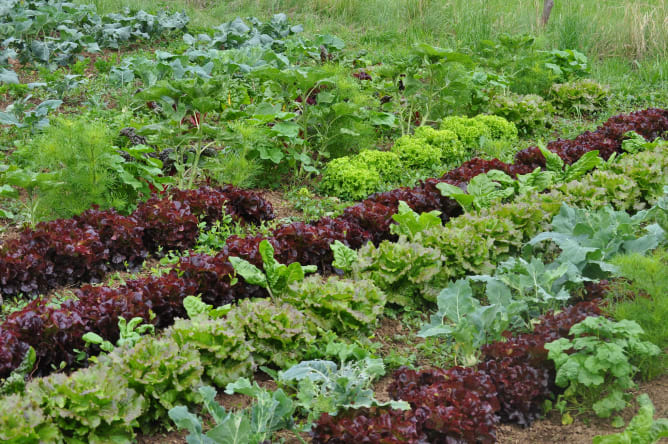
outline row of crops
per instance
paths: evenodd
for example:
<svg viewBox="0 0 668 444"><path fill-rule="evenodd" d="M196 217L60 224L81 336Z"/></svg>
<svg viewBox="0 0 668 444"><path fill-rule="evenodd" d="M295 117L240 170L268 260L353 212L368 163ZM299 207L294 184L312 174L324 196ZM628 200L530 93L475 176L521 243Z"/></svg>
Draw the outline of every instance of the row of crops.
<svg viewBox="0 0 668 444"><path fill-rule="evenodd" d="M331 35L307 36L282 13L267 21L237 19L209 29L192 27L184 13L138 11L99 15L93 6L54 1L0 1L0 79L3 161L0 165L0 212L9 233L0 250L0 441L11 443L124 443L169 429L186 429L188 443L257 443L310 440L315 443L496 443L501 423L527 427L549 411L558 411L564 423L585 412L626 427L621 412L630 405L635 381L665 375L666 336L659 333L665 304L665 253L668 224L667 149L668 110L656 107L623 114L612 112L618 99L608 88L588 79L588 58L574 50L538 51L530 36L503 36L457 52L419 43L404 55L388 57L346 50L343 40ZM428 362L379 349L375 342L389 317L412 323L410 341L436 347ZM654 420L652 403L644 394L638 416L618 435L596 437L594 443L653 442L668 435L667 420ZM593 119L612 114L601 124L546 143L529 141L551 136L552 125L575 117ZM302 186L294 199L302 216L276 217L285 201L269 202L265 188L282 190ZM250 398L248 407L227 410L219 402L222 393ZM618 310L625 303L637 308L633 316ZM387 393L374 389L383 376ZM274 382L258 384L260 371Z"/></svg>

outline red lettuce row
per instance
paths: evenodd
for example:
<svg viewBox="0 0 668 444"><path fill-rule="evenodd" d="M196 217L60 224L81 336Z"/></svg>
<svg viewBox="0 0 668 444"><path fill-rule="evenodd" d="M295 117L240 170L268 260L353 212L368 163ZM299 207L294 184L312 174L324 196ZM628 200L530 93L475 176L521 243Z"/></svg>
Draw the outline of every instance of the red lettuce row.
<svg viewBox="0 0 668 444"><path fill-rule="evenodd" d="M222 218L224 209L234 219L240 222L256 223L273 218L272 206L256 193L227 186L222 188L203 187L196 190L178 190L167 196L154 195L147 201L139 204L138 208L129 216L123 216L112 209L103 211L91 209L72 219L61 219L38 224L34 229L24 229L18 238L5 243L0 250L0 292L5 295L14 295L19 293L34 294L46 291L56 286L99 281L110 270L139 266L147 256L161 248L165 250L183 250L193 246L197 239L199 218L209 223Z"/></svg>
<svg viewBox="0 0 668 444"><path fill-rule="evenodd" d="M0 343L0 377L6 377L20 360L28 345L34 345L40 357L39 371L42 375L50 371L49 363L72 362L72 343L81 345L78 333L93 331L112 341L116 333L106 325L115 326L118 316L129 318L137 315L131 305L149 306L153 312L163 314L152 321L157 325L167 326L179 312L178 303L187 294L201 294L206 302L218 305L249 297L265 296L264 290L241 281L232 287L230 275L233 269L227 258L232 255L242 257L261 267L258 249L262 236L243 238L232 236L221 253L215 256L198 255L182 258L170 275L134 281L104 296L88 296L88 292L103 295L105 291L86 286L79 291L80 299L53 311L44 304L33 302L20 312L13 314L0 328L0 334L15 338ZM417 212L440 210L444 220L461 214L462 210L455 201L442 196L435 186L442 181L462 185L476 175L494 169L500 169L511 174L521 171L531 171L545 159L537 148L518 153L515 165L508 165L496 160L473 159L439 179L429 179L413 188L404 187L384 193L378 193L344 211L342 216L334 219L325 218L310 224L298 222L276 228L268 238L274 247L278 260L286 264L297 261L305 265L317 265L321 273L333 272L330 244L337 239L354 249L370 240L376 243L392 238L389 228L400 199L405 201ZM214 218L218 216L211 207L218 208L219 198L198 190L177 193L177 199L164 204L158 199L147 202L138 211L151 220L148 230L133 231L131 221L123 218L122 230L117 234L114 230L115 215L100 217L85 216L100 233L106 233L100 239L106 250L113 248L118 240L118 257L127 257L140 232L142 245L155 247L161 242L170 242L185 246L194 241L186 235L192 227L193 216ZM593 134L600 134L601 143L614 143L619 151L625 131L637 129L645 137L652 138L668 130L668 111L652 109L612 118ZM114 300L108 324L102 325L91 319L84 324L84 329L61 334L57 325L69 325L65 318L89 312L91 301L102 304L105 296ZM247 221L269 216L271 207L247 192L232 190L236 193L230 199L235 216ZM565 148L558 152L570 161L589 150L601 149L593 142L594 136L588 135L586 148L579 140L571 149ZM31 266L39 271L39 255L17 255L12 258L19 264L25 257L26 263L11 270L19 275ZM180 284L188 290L174 296L169 283L176 274L185 281ZM28 325L35 318L51 320L30 337ZM22 281L7 280L7 268L0 268L0 284L20 287ZM85 247L98 252L94 236ZM135 295L127 309L122 309L130 293ZM146 288L150 283L151 289L132 293L133 288ZM160 223L171 224L161 231ZM173 205L173 201L182 202L182 206ZM535 347L542 349L540 341ZM507 417L517 417L510 412Z"/></svg>
<svg viewBox="0 0 668 444"><path fill-rule="evenodd" d="M400 442L416 444L427 442L466 443L492 443L496 441L496 426L499 422L514 423L527 426L539 416L542 402L558 391L554 383L554 369L543 344L568 335L569 328L588 317L602 314L596 301L588 301L572 306L559 313L550 312L541 317L533 332L511 337L506 341L489 344L482 349L483 360L476 368L431 369L416 371L404 367L396 371L388 390L392 399L408 401L413 410L401 411L388 408L365 409L348 409L335 417L325 414L317 422L312 432L314 443L327 444L350 442ZM365 430L373 432L372 439L362 440Z"/></svg>

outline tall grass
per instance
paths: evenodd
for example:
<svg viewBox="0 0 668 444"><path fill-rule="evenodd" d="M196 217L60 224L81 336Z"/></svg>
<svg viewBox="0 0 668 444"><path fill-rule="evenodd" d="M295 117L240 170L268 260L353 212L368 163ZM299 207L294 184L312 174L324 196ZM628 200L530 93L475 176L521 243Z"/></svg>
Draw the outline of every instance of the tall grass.
<svg viewBox="0 0 668 444"><path fill-rule="evenodd" d="M294 20L304 24L308 33L334 33L343 38L349 47L388 52L402 51L417 40L445 47L474 47L480 40L491 39L502 33L514 34L525 33L537 35L544 48L572 48L585 52L592 60L622 60L616 68L618 78L624 73L642 74L644 80L668 81L665 68L668 57L668 0L556 0L549 23L545 28L538 25L544 0L275 0L135 0L75 0L81 2L96 4L101 12L115 11L125 7L155 10L166 7L173 9L186 9L192 18L193 25L210 26L240 16L252 15L266 17L279 12L288 13ZM612 75L615 65L607 65L607 73Z"/></svg>

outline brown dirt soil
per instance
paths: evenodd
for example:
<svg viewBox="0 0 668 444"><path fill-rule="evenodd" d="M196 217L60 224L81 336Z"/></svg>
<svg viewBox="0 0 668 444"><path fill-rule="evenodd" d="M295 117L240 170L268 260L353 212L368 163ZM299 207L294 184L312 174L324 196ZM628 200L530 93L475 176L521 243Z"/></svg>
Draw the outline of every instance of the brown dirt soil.
<svg viewBox="0 0 668 444"><path fill-rule="evenodd" d="M259 192L262 197L271 203L276 219L291 218L301 217L302 213L294 208L291 203L284 198L283 193L278 191L258 189L253 191Z"/></svg>

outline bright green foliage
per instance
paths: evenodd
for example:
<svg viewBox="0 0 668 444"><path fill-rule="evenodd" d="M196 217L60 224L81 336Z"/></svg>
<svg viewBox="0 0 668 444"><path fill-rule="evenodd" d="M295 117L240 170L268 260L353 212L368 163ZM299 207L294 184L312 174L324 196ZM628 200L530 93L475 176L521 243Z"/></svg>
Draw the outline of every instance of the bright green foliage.
<svg viewBox="0 0 668 444"><path fill-rule="evenodd" d="M660 141L649 145L648 149L633 155L625 155L620 159L610 164L606 164L605 168L615 173L624 175L634 180L640 190L645 201L652 205L663 195L663 187L668 184L668 143L664 141Z"/></svg>
<svg viewBox="0 0 668 444"><path fill-rule="evenodd" d="M439 148L441 151L441 158L444 164L453 164L461 161L466 160L468 151L461 143L456 133L450 130L437 130L428 126L421 126L416 129L414 133L415 138L423 139L429 144Z"/></svg>
<svg viewBox="0 0 668 444"><path fill-rule="evenodd" d="M493 204L501 202L515 194L514 181L511 177L499 170L492 170L486 173L480 174L472 178L468 183L466 192L456 186L446 183L440 183L436 185L442 195L453 198L468 212L489 207Z"/></svg>
<svg viewBox="0 0 668 444"><path fill-rule="evenodd" d="M20 365L14 370L11 373L6 379L0 379L0 395L6 395L14 393L22 393L25 387L25 379L33 370L36 359L36 354L34 349L31 345L26 353Z"/></svg>
<svg viewBox="0 0 668 444"><path fill-rule="evenodd" d="M646 206L641 197L641 191L635 182L627 176L603 170L596 169L590 174L586 181L580 180L575 180L560 185L555 188L566 195L580 206L592 209L599 209L607 205L612 205L616 210L637 211L642 209Z"/></svg>
<svg viewBox="0 0 668 444"><path fill-rule="evenodd" d="M554 175L553 182L569 182L580 178L585 175L588 171L601 165L603 161L597 150L589 151L582 156L574 163L570 165L566 165L561 158L557 154L552 152L541 146L538 146L546 160L546 170Z"/></svg>
<svg viewBox="0 0 668 444"><path fill-rule="evenodd" d="M562 84L557 84L553 85L550 91L550 99L555 108L565 114L570 114L583 115L596 113L604 109L607 105L609 90L608 88L593 80L589 79L582 79Z"/></svg>
<svg viewBox="0 0 668 444"><path fill-rule="evenodd" d="M305 273L312 273L317 271L317 266L313 265L303 266L296 262L286 265L279 263L274 257L274 249L270 242L265 239L260 242L259 247L259 251L263 261L263 266L264 272L254 265L243 259L236 257L230 257L229 260L234 267L236 273L242 276L248 283L260 286L266 289L272 297L279 295L287 291L289 285L295 282L300 282L304 279Z"/></svg>
<svg viewBox="0 0 668 444"><path fill-rule="evenodd" d="M220 319L232 309L230 304L214 308L212 305L202 302L200 297L191 295L186 297L183 302L184 307L186 310L188 317L192 319L198 316L204 316L205 318L216 319Z"/></svg>
<svg viewBox="0 0 668 444"><path fill-rule="evenodd" d="M424 139L408 136L403 136L395 141L391 151L397 154L405 168L424 169L434 168L441 165L441 160L442 152L440 148L430 144Z"/></svg>
<svg viewBox="0 0 668 444"><path fill-rule="evenodd" d="M298 360L304 348L314 341L316 328L314 322L306 315L292 306L283 302L266 299L253 301L245 300L239 304L238 308L228 313L228 319L230 323L240 326L245 333L247 344L253 351L253 359L257 365L269 363L283 368L290 363Z"/></svg>
<svg viewBox="0 0 668 444"><path fill-rule="evenodd" d="M549 126L549 119L551 115L551 106L540 96L531 94L522 96L522 95L509 94L497 96L490 104L490 112L495 115L500 116L515 124L520 134L526 135L543 132Z"/></svg>
<svg viewBox="0 0 668 444"><path fill-rule="evenodd" d="M342 363L340 367L334 362L322 360L304 361L279 374L278 379L279 384L291 386L296 392L297 407L301 408L307 416L307 423L314 421L324 412L334 415L344 406L357 408L391 404L393 408L409 408L405 402L397 402L381 403L375 399L372 384L374 380L384 375L385 371L382 359L373 359L368 357L360 360Z"/></svg>
<svg viewBox="0 0 668 444"><path fill-rule="evenodd" d="M489 274L498 263L519 251L530 237L542 231L548 226L549 214L541 207L531 203L516 202L497 206L482 210L478 213L467 213L448 222L442 230L431 229L423 237L423 241L426 246L438 249L444 257L444 265L450 277L459 277L469 274Z"/></svg>
<svg viewBox="0 0 668 444"><path fill-rule="evenodd" d="M658 442L663 438L668 438L668 419L664 418L654 420L655 409L650 398L647 394L642 394L636 398L640 407L637 414L632 418L627 428L622 432L616 434L606 435L600 435L593 438L593 444L653 444Z"/></svg>
<svg viewBox="0 0 668 444"><path fill-rule="evenodd" d="M582 276L575 272L569 272L569 265L553 263L546 266L540 259L533 257L529 260L512 257L499 264L493 276L482 275L470 277L475 281L485 282L487 299L497 301L503 305L510 305L513 300L521 304L524 317L524 324L529 325L531 317L536 317L550 309L557 310L570 299L570 290L583 282ZM520 309L516 308L514 313L519 315Z"/></svg>
<svg viewBox="0 0 668 444"><path fill-rule="evenodd" d="M333 253L334 259L332 265L336 268L345 272L350 271L353 265L357 260L357 252L344 244L338 240L335 240L330 246Z"/></svg>
<svg viewBox="0 0 668 444"><path fill-rule="evenodd" d="M203 317L197 317L191 320L177 319L174 326L166 332L166 336L171 336L181 349L192 345L199 350L201 365L205 372L206 378L218 386L222 386L239 378L250 374L254 368L254 364L251 353L252 349L245 336L243 326L238 323L232 322L226 319L210 319Z"/></svg>
<svg viewBox="0 0 668 444"><path fill-rule="evenodd" d="M640 360L658 356L662 351L655 345L640 339L643 333L642 329L636 322L626 320L615 322L602 317L589 317L571 328L570 335L574 336L573 340L562 338L544 345L548 352L548 357L554 361L557 371L555 383L559 386L566 388L565 399L585 398L599 417L608 418L613 412L624 409L627 404L624 395L624 390L634 387L633 377L637 371L636 363Z"/></svg>
<svg viewBox="0 0 668 444"><path fill-rule="evenodd" d="M125 375L112 372L109 367L96 366L78 371L69 376L60 373L36 380L27 386L26 391L38 401L44 412L60 430L68 443L106 443L111 441L117 443L131 443L134 436L133 428L137 426L137 420L145 408L145 400L129 387Z"/></svg>
<svg viewBox="0 0 668 444"><path fill-rule="evenodd" d="M330 195L338 196L343 199L356 200L360 200L377 191L381 184L381 177L377 170L370 168L364 164L352 161L351 157L345 156L333 160L329 162L323 171L322 178L318 186L321 192Z"/></svg>
<svg viewBox="0 0 668 444"><path fill-rule="evenodd" d="M627 319L636 321L646 332L642 339L650 341L662 349L668 347L668 297L668 254L665 249L659 248L650 255L646 256L637 253L626 255L618 255L612 260L612 264L617 267L617 275L626 279L615 281L610 292L611 302L607 310L617 320ZM668 357L664 354L662 359L654 359L641 363L640 367L642 376L649 379L663 373L668 362Z"/></svg>
<svg viewBox="0 0 668 444"><path fill-rule="evenodd" d="M216 392L214 388L206 386L199 389L205 409L213 419L215 426L203 434L202 420L196 415L189 412L186 406L173 407L169 412L169 416L180 429L188 430L189 434L186 439L188 444L258 444L269 441L273 433L279 430L292 428L293 424L292 418L295 408L293 401L280 389L270 393L244 377L235 382L228 384L225 393L230 394L239 393L255 398L255 403L249 408L234 412L226 412L224 408L215 401Z"/></svg>
<svg viewBox="0 0 668 444"><path fill-rule="evenodd" d="M150 333L152 334L156 331L154 325L150 324L142 324L143 318L139 317L135 317L128 323L123 316L119 316L118 324L119 328L119 338L116 343L116 346L121 347L125 345L132 346L140 340L143 334ZM99 345L103 351L110 352L114 349L114 345L104 339L100 336L93 332L88 332L81 337L87 343Z"/></svg>
<svg viewBox="0 0 668 444"><path fill-rule="evenodd" d="M398 155L394 152L374 150L364 150L352 157L351 161L355 163L359 163L367 165L370 169L374 169L379 173L382 180L385 181L394 181L400 173L402 168L402 164Z"/></svg>
<svg viewBox="0 0 668 444"><path fill-rule="evenodd" d="M416 305L414 299L417 295L430 298L424 286L430 286L438 275L448 271L442 268L442 256L438 249L426 247L419 243L411 243L403 236L396 242L383 241L377 248L370 242L359 251L358 261L353 268L353 273L356 278L370 279L380 288L387 293L388 302L402 306Z"/></svg>
<svg viewBox="0 0 668 444"><path fill-rule="evenodd" d="M111 371L125 378L129 387L147 400L140 421L142 428L151 430L156 428L160 423L166 419L166 412L177 404L184 403L190 403L198 399L195 389L202 384L201 377L204 370L200 359L200 355L193 343L187 343L180 348L171 338L146 338L133 347L121 347L102 359L104 363L108 362Z"/></svg>
<svg viewBox="0 0 668 444"><path fill-rule="evenodd" d="M477 354L480 347L490 341L501 339L501 333L509 326L509 320L506 309L502 304L492 301L490 306L481 306L480 302L474 297L469 281L462 279L450 284L440 292L437 298L438 310L431 318L430 323L425 325L419 333L419 337L445 336L452 345L463 365L474 365L477 360Z"/></svg>
<svg viewBox="0 0 668 444"><path fill-rule="evenodd" d="M404 201L400 201L398 207L397 213L391 217L398 224L391 224L390 229L391 233L398 235L405 235L409 240L414 241L417 239L419 234L428 229L434 227L442 227L442 221L439 216L441 213L436 210L424 213L418 214L411 209Z"/></svg>
<svg viewBox="0 0 668 444"><path fill-rule="evenodd" d="M458 137L465 148L477 148L482 144L481 141L482 138L488 139L492 137L492 129L486 125L483 121L456 116L444 117L440 125L440 129L453 131Z"/></svg>
<svg viewBox="0 0 668 444"><path fill-rule="evenodd" d="M54 171L54 181L60 185L40 191L41 203L49 213L50 217L68 217L81 213L95 203L103 208L114 207L125 210L133 208L138 197L150 194L148 183L158 186L164 180L158 178L162 173L160 160L143 157L143 152L154 149L139 145L127 150L136 159L132 162L128 162L119 155L113 145L113 137L107 125L99 122L92 122L83 118L75 120L59 119L41 136L30 145L16 152L17 161L22 162L28 168L37 171Z"/></svg>
<svg viewBox="0 0 668 444"><path fill-rule="evenodd" d="M386 295L369 280L345 280L333 275L326 280L319 276L312 276L300 283L292 285L290 293L282 298L282 299L313 318L316 323L326 331L332 330L340 334L350 333L354 334L359 331L368 332L374 327L385 306Z"/></svg>
<svg viewBox="0 0 668 444"><path fill-rule="evenodd" d="M518 130L515 124L502 117L495 115L480 114L472 118L472 120L481 122L489 128L491 138L497 140L504 140L512 143L518 139Z"/></svg>
<svg viewBox="0 0 668 444"><path fill-rule="evenodd" d="M0 441L7 444L30 444L53 443L61 443L63 439L62 435L55 424L49 420L37 401L32 397L25 394L16 394L4 398L0 400Z"/></svg>
<svg viewBox="0 0 668 444"><path fill-rule="evenodd" d="M608 207L595 211L572 208L564 204L557 215L552 219L552 231L542 233L532 239L529 244L534 245L545 240L552 240L562 251L557 260L561 263L567 263L589 278L607 278L607 273L615 271L614 267L607 262L616 254L637 252L641 253L657 247L665 238L665 232L656 224L641 228L646 216L641 213L633 217L622 211L616 211ZM640 231L647 231L646 235L638 237Z"/></svg>

